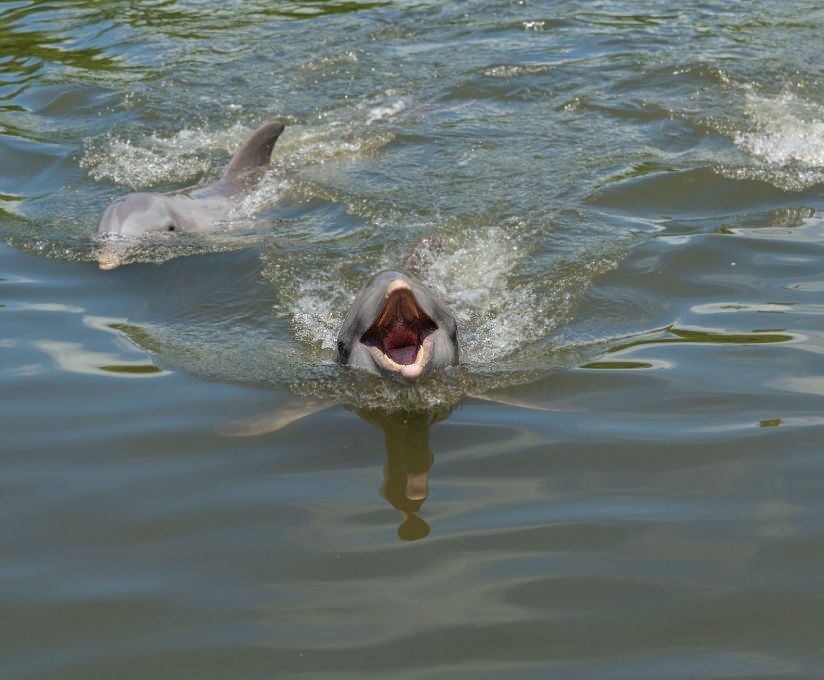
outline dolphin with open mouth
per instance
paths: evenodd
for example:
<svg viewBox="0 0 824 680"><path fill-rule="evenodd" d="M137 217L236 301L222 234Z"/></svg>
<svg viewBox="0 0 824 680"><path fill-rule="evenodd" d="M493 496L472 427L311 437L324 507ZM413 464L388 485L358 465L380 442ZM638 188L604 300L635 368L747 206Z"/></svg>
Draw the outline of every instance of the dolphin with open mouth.
<svg viewBox="0 0 824 680"><path fill-rule="evenodd" d="M430 370L458 365L459 353L456 319L440 300L412 272L387 270L375 274L361 288L344 321L337 338L337 359L339 363L362 369L381 376L398 378L407 383L414 383Z"/></svg>
<svg viewBox="0 0 824 680"><path fill-rule="evenodd" d="M133 240L140 236L170 232L189 233L203 232L215 229L229 217L231 211L241 199L255 189L269 164L273 148L284 127L281 122L270 121L259 126L246 140L233 156L220 179L210 184L196 186L165 194L142 192L126 194L115 199L105 210L99 222L95 239L101 246L98 252L98 262L101 269L110 270L120 265Z"/></svg>

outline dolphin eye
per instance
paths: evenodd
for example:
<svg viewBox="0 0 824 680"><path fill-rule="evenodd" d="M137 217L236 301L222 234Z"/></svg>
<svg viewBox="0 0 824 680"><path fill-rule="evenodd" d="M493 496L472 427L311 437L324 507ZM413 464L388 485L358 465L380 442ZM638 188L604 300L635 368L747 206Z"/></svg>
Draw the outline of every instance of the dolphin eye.
<svg viewBox="0 0 824 680"><path fill-rule="evenodd" d="M169 232L173 232L176 230L176 226L172 223L171 223L166 226L166 230Z"/></svg>
<svg viewBox="0 0 824 680"><path fill-rule="evenodd" d="M348 357L348 352L346 351L346 347L344 342L338 339L337 345L337 349L340 361L346 361Z"/></svg>

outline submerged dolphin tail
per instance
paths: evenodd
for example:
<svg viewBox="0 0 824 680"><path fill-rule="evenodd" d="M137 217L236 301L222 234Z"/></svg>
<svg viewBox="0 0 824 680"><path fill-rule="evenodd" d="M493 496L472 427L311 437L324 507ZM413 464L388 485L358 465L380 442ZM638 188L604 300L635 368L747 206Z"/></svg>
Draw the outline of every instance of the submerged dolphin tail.
<svg viewBox="0 0 824 680"><path fill-rule="evenodd" d="M268 165L274 145L284 129L284 125L279 122L271 121L262 124L250 135L237 152L233 156L223 175L224 179L230 182L244 180L252 171L265 169Z"/></svg>

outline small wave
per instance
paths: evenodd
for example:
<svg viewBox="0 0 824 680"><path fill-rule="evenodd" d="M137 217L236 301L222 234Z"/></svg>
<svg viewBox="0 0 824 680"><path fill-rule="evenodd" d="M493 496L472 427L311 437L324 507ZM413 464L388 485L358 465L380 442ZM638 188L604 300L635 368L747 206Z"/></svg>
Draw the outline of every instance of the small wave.
<svg viewBox="0 0 824 680"><path fill-rule="evenodd" d="M243 198L240 202L232 211L230 219L246 224L253 220L254 216L274 206L287 190L290 185L289 181L281 176L276 170L271 168L263 176L256 189Z"/></svg>
<svg viewBox="0 0 824 680"><path fill-rule="evenodd" d="M389 105L375 107L370 110L366 122L367 125L389 118L399 113L405 109L406 105L403 100L399 100Z"/></svg>
<svg viewBox="0 0 824 680"><path fill-rule="evenodd" d="M18 217L22 217L24 214L22 210L23 202L23 197L11 194L0 193L0 214L6 213Z"/></svg>
<svg viewBox="0 0 824 680"><path fill-rule="evenodd" d="M542 73L549 71L554 68L551 64L529 64L525 65L511 64L503 64L486 68L483 72L483 76L497 78L508 79L520 76Z"/></svg>
<svg viewBox="0 0 824 680"><path fill-rule="evenodd" d="M763 163L761 167L721 168L725 175L738 178L767 180L783 189L798 191L824 181L824 106L805 100L792 92L785 92L777 96L763 96L748 91L744 110L749 123L748 129L736 131L733 138L737 146Z"/></svg>
<svg viewBox="0 0 824 680"><path fill-rule="evenodd" d="M314 71L326 69L332 67L355 63L359 60L357 52L351 50L345 52L329 56L319 57L299 67L303 71Z"/></svg>
<svg viewBox="0 0 824 680"><path fill-rule="evenodd" d="M785 191L792 192L801 192L820 183L824 183L824 169L771 166L754 167L750 166L739 166L728 164L718 164L713 166L713 170L720 175L729 179L765 182Z"/></svg>

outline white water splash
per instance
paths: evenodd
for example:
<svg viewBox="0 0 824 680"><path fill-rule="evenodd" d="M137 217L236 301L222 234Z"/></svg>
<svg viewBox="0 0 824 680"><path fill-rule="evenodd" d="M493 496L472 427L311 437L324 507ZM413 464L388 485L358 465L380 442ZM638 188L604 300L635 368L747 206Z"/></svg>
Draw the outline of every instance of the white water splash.
<svg viewBox="0 0 824 680"><path fill-rule="evenodd" d="M389 105L375 107L370 110L367 117L366 122L367 125L389 118L401 112L407 107L403 100L399 100Z"/></svg>
<svg viewBox="0 0 824 680"><path fill-rule="evenodd" d="M781 188L797 191L824 181L824 106L803 99L794 93L786 92L776 96L764 96L749 92L746 97L745 114L750 124L747 130L737 131L734 135L734 141L737 146L763 163L762 167L750 168L727 169L726 174L742 178L761 179L772 183Z"/></svg>
<svg viewBox="0 0 824 680"><path fill-rule="evenodd" d="M483 363L512 352L523 337L524 319L529 318L527 311L534 307L530 286L513 286L509 279L523 255L519 248L517 238L506 234L502 228L490 227L466 240L461 247L436 259L429 270L427 277L429 285L452 308L461 329L462 354L468 361Z"/></svg>
<svg viewBox="0 0 824 680"><path fill-rule="evenodd" d="M538 74L547 72L555 68L550 64L503 64L487 68L483 71L483 75L487 77L507 79L528 75Z"/></svg>
<svg viewBox="0 0 824 680"><path fill-rule="evenodd" d="M198 127L186 128L168 136L154 134L122 137L112 133L99 138L86 140L80 163L95 180L109 180L119 185L133 189L150 188L157 185L192 183L216 178L222 169L219 158L223 156L226 163L251 132L253 128L237 123L224 130L209 130ZM368 126L396 115L407 107L402 98L388 103L363 102L324 113L319 123L314 125L290 124L278 142L272 158L272 177L282 177L285 173L323 164L334 159L343 158L355 159L370 154L392 140L392 133L372 131ZM387 91L386 97L394 96L394 91Z"/></svg>
<svg viewBox="0 0 824 680"><path fill-rule="evenodd" d="M280 176L276 169L270 169L264 175L255 189L241 200L239 204L231 211L230 220L247 221L252 221L256 215L274 206L290 185L288 180Z"/></svg>
<svg viewBox="0 0 824 680"><path fill-rule="evenodd" d="M363 123L331 122L315 126L296 125L288 127L278 143L274 165L284 170L298 170L310 165L321 165L336 159L356 159L374 152L391 140L392 136L386 133L378 134L366 134L362 129Z"/></svg>
<svg viewBox="0 0 824 680"><path fill-rule="evenodd" d="M332 277L322 277L321 281L317 277L300 285L298 295L289 308L293 326L299 339L312 343L319 343L324 350L334 349L338 331L347 307L354 301L354 294L347 296L338 293Z"/></svg>
<svg viewBox="0 0 824 680"><path fill-rule="evenodd" d="M783 165L796 163L809 167L819 167L824 165L824 107L804 101L792 93L785 93L777 97L764 97L751 94L747 95L747 111L756 127L754 131L736 134L735 142L752 154L772 164Z"/></svg>
<svg viewBox="0 0 824 680"><path fill-rule="evenodd" d="M427 252L422 260L420 275L423 281L450 309L458 322L462 363L478 367L491 366L546 338L567 319L574 305L596 275L614 266L614 258L595 255L582 263L559 267L555 274L536 278L525 271L531 259L529 224L512 222L496 226L474 226L458 234L443 237L443 252ZM351 269L356 263L345 255L335 266L311 267L311 275L294 288L277 312L287 315L296 335L300 340L327 350L334 350L337 331L363 280L352 280ZM294 277L289 264L272 257L267 276L283 290ZM371 272L399 267L397 244L389 245ZM450 225L432 225L432 233L450 231Z"/></svg>
<svg viewBox="0 0 824 680"><path fill-rule="evenodd" d="M240 145L252 129L237 123L226 130L210 131L199 128L184 129L168 137L154 135L132 139L108 135L101 140L88 140L80 165L88 169L91 176L97 180L108 179L120 185L132 188L149 187L165 183L192 182L214 172L212 157L215 153L223 153L228 158Z"/></svg>
<svg viewBox="0 0 824 680"><path fill-rule="evenodd" d="M546 338L566 320L574 305L596 275L615 266L614 258L595 255L572 266L559 266L552 274L540 277L523 274L531 258L529 227L520 223L510 223L499 226L475 229L466 235L460 247L437 258L426 274L426 282L443 299L456 315L461 335L462 363L482 365L498 362Z"/></svg>
<svg viewBox="0 0 824 680"><path fill-rule="evenodd" d="M545 29L546 22L537 20L535 21L525 21L522 23L524 30L541 31Z"/></svg>

